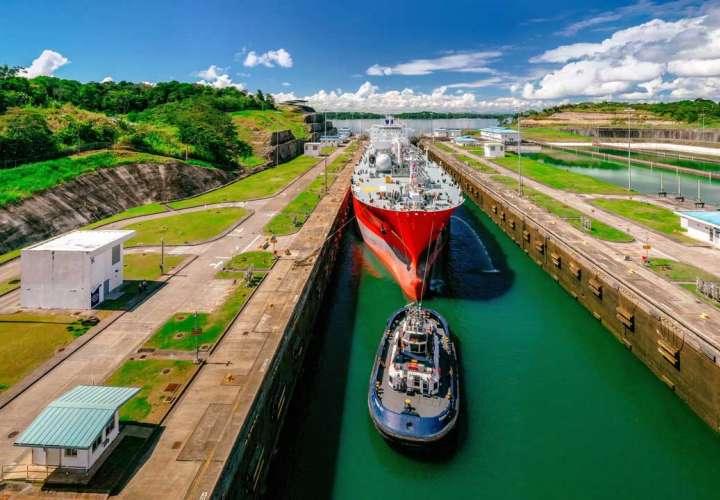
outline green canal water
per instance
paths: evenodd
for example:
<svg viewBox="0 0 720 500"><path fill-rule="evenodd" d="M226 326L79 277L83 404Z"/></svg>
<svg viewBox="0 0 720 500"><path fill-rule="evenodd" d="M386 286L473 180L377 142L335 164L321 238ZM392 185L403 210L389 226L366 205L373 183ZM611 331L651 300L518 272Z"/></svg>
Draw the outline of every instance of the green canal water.
<svg viewBox="0 0 720 500"><path fill-rule="evenodd" d="M433 455L409 455L387 445L375 430L367 414L368 375L385 321L405 300L397 285L352 230L345 235L337 273L318 323L315 338L271 468L267 498L408 499L717 499L720 495L720 439L583 308L568 295L468 201L452 222L448 256L433 284L443 291L424 303L442 313L451 325L463 360L463 404L457 443L451 450Z"/></svg>

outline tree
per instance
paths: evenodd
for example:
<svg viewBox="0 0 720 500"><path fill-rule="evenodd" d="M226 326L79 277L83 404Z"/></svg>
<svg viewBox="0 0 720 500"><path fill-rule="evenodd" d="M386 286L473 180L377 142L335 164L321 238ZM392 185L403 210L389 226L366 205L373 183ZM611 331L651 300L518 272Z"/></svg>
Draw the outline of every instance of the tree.
<svg viewBox="0 0 720 500"><path fill-rule="evenodd" d="M6 132L0 144L0 157L20 161L43 158L57 151L57 145L50 129L44 117L39 113L20 113L13 116L9 122Z"/></svg>
<svg viewBox="0 0 720 500"><path fill-rule="evenodd" d="M15 77L21 72L24 68L18 66L14 67L11 67L6 64L1 66L0 67L0 79L5 79Z"/></svg>

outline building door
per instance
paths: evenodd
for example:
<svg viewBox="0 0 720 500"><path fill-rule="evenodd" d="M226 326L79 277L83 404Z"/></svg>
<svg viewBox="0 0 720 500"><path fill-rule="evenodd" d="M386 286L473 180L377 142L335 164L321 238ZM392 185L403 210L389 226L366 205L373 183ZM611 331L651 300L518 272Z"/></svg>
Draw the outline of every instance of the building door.
<svg viewBox="0 0 720 500"><path fill-rule="evenodd" d="M109 279L108 279L104 281L103 286L103 300L105 300L108 298L110 291L110 283Z"/></svg>
<svg viewBox="0 0 720 500"><path fill-rule="evenodd" d="M61 449L57 448L46 448L46 465L51 466L60 466L60 457Z"/></svg>

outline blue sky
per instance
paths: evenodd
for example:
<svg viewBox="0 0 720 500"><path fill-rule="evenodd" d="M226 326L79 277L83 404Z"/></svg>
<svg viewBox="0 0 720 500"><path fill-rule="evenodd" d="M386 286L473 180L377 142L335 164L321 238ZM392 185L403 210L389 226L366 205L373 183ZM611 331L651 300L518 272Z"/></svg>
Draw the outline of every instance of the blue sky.
<svg viewBox="0 0 720 500"><path fill-rule="evenodd" d="M502 2L335 2L143 1L106 2L83 0L3 0L0 63L30 67L29 75L46 74L86 81L105 79L154 82L174 79L220 86L237 84L254 91L258 88L282 98L307 97L316 107L332 109L432 109L498 111L589 99L659 100L703 96L717 98L720 90L720 16L714 12L718 2L636 0L631 2L558 0Z"/></svg>

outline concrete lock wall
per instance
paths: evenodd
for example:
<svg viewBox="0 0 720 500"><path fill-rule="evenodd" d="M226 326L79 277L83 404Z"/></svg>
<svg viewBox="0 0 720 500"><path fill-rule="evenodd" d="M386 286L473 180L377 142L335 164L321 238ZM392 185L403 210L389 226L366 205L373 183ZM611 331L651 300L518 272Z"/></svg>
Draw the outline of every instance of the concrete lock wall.
<svg viewBox="0 0 720 500"><path fill-rule="evenodd" d="M323 301L325 292L333 273L343 234L351 213L350 194L347 190L337 211L337 215L328 233L332 236L325 241L314 262L310 274L294 307L290 320L245 421L244 425L213 493L212 498L258 498L262 495L264 483L284 419L304 362L307 348L314 331L315 319Z"/></svg>
<svg viewBox="0 0 720 500"><path fill-rule="evenodd" d="M461 166L446 161L431 152L430 156L444 165L466 193L492 220L504 232L573 297L577 300L623 344L715 430L720 430L720 372L716 350L605 272L592 259L566 244L506 201L491 189L466 176Z"/></svg>

